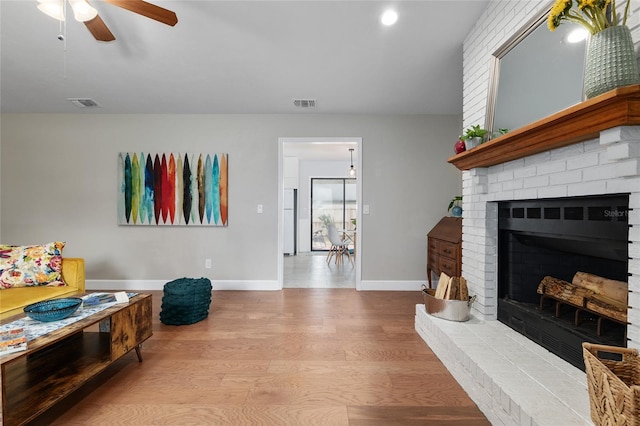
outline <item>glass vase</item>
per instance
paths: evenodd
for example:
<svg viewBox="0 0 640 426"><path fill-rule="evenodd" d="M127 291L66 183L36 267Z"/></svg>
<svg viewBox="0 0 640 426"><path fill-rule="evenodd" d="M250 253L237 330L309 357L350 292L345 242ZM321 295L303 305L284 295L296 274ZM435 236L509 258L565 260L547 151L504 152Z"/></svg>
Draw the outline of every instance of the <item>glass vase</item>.
<svg viewBox="0 0 640 426"><path fill-rule="evenodd" d="M587 51L584 79L584 92L587 99L591 98L614 89L625 86L640 83L640 79L633 41L628 27L620 25L607 28L591 36Z"/></svg>

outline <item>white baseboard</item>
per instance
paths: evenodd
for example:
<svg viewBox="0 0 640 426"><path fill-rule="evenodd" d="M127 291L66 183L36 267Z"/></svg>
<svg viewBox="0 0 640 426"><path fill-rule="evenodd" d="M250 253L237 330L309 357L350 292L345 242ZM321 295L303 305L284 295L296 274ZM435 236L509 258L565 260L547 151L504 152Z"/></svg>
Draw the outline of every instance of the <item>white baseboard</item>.
<svg viewBox="0 0 640 426"><path fill-rule="evenodd" d="M426 281L401 281L369 280L362 280L356 289L360 291L421 291L422 284L426 285Z"/></svg>
<svg viewBox="0 0 640 426"><path fill-rule="evenodd" d="M86 280L86 290L102 290L125 291L129 290L146 291L158 290L162 291L166 283L173 280ZM280 290L277 280L212 280L213 290L242 290L269 291Z"/></svg>

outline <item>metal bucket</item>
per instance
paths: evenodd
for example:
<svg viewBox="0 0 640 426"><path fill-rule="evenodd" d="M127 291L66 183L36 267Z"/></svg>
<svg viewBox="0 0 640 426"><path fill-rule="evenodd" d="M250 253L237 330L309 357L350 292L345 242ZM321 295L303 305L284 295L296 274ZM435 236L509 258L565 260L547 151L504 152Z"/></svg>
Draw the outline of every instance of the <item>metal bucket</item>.
<svg viewBox="0 0 640 426"><path fill-rule="evenodd" d="M470 314L470 308L472 304L476 299L475 295L470 297L468 301L460 300L451 300L439 299L435 297L435 289L429 289L423 283L422 290L426 312L436 317L448 320L461 322L469 320Z"/></svg>

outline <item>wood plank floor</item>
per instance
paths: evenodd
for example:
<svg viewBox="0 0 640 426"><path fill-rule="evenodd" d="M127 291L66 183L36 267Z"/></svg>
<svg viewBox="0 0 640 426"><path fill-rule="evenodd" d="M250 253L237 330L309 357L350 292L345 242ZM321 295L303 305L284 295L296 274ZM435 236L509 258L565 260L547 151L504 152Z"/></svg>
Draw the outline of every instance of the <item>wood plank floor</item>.
<svg viewBox="0 0 640 426"><path fill-rule="evenodd" d="M143 345L144 362L138 363L134 353L129 353L106 372L39 419L34 424L69 425L452 425L489 425L488 421L414 330L415 305L422 302L420 292L358 292L353 289L287 289L274 292L237 291L214 291L209 318L190 326L166 326L159 322L162 292L152 292L154 305L154 336Z"/></svg>

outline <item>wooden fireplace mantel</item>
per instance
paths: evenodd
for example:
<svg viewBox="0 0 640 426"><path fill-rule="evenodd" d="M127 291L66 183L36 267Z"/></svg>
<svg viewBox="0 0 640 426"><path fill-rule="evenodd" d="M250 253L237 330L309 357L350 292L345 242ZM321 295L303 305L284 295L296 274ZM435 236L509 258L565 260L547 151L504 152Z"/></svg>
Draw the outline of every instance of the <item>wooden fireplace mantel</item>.
<svg viewBox="0 0 640 426"><path fill-rule="evenodd" d="M521 158L538 153L599 137L600 131L619 126L632 125L640 125L640 85L632 85L613 90L565 109L559 112L501 136L472 149L451 157L447 160L461 170L466 170L478 167L486 167Z"/></svg>

